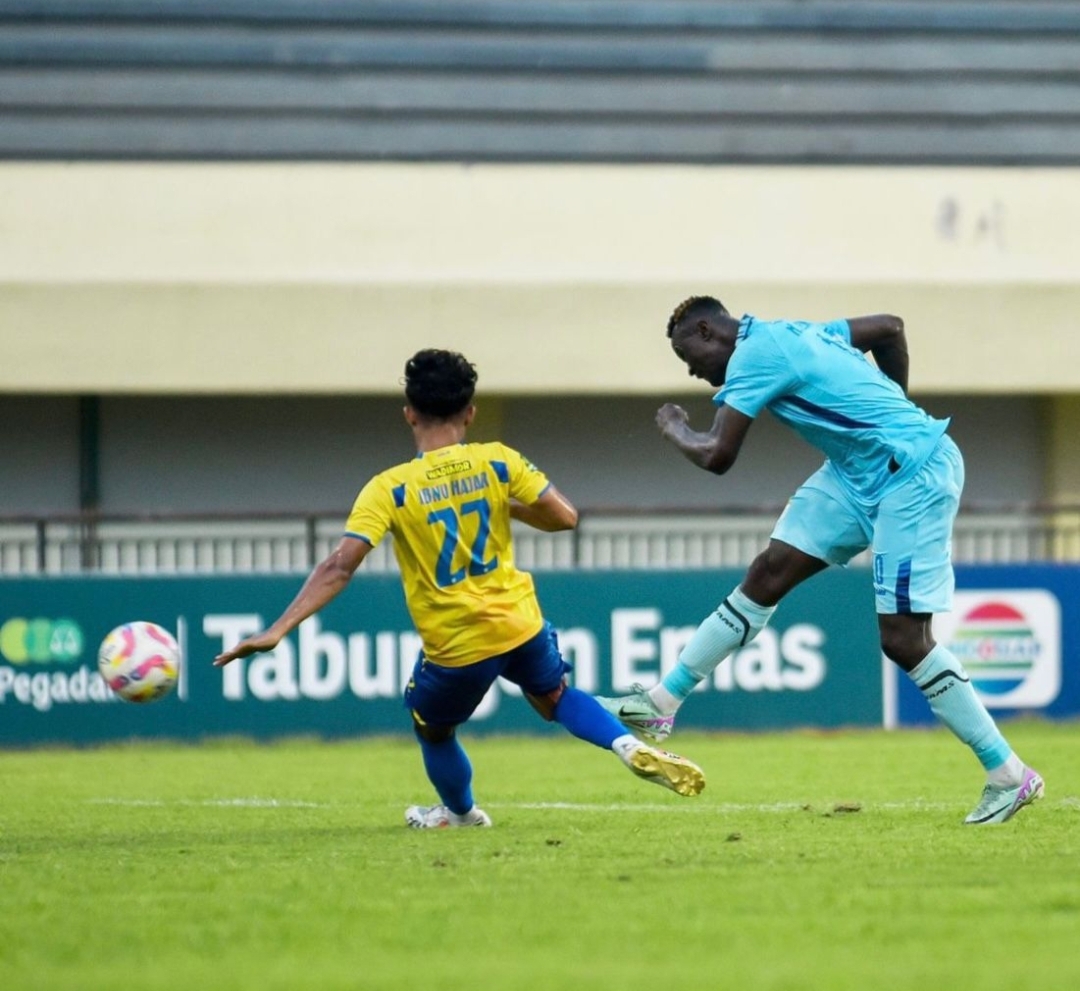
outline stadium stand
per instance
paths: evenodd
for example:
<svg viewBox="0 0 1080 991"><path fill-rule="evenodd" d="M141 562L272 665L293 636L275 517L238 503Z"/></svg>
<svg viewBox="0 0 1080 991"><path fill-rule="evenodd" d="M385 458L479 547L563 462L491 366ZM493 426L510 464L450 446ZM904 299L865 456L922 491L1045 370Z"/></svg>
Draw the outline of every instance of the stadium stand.
<svg viewBox="0 0 1080 991"><path fill-rule="evenodd" d="M0 0L0 157L43 159L371 159L481 161L1068 164L1080 160L1080 4L1062 2L875 0L720 2L682 0Z"/></svg>

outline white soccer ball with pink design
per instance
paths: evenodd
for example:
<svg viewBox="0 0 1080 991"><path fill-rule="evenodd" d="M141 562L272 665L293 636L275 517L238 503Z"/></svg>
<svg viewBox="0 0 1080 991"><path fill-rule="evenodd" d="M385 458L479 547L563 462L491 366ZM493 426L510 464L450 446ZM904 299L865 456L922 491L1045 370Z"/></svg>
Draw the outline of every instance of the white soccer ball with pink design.
<svg viewBox="0 0 1080 991"><path fill-rule="evenodd" d="M177 683L181 664L180 649L175 639L167 630L155 623L144 621L134 621L116 627L102 641L98 655L98 669L109 687L124 700L139 703L154 701L168 694Z"/></svg>

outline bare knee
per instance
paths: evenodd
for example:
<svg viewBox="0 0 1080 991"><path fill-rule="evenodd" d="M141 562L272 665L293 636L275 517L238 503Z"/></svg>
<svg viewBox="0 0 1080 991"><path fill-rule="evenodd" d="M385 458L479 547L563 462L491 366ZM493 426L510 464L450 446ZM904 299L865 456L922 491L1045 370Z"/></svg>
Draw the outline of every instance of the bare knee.
<svg viewBox="0 0 1080 991"><path fill-rule="evenodd" d="M827 567L826 562L808 555L792 546L773 539L750 565L741 585L743 592L754 602L763 606L774 606L793 588L807 578Z"/></svg>
<svg viewBox="0 0 1080 991"><path fill-rule="evenodd" d="M414 731L418 737L426 742L434 744L445 743L455 737L456 726L443 724L426 724L413 710L412 715Z"/></svg>
<svg viewBox="0 0 1080 991"><path fill-rule="evenodd" d="M741 583L742 591L753 601L762 605L772 604L772 598L775 593L777 581L776 563L768 548L755 558L750 565Z"/></svg>
<svg viewBox="0 0 1080 991"><path fill-rule="evenodd" d="M932 637L931 624L932 617L928 614L915 614L911 615L878 615L882 652L903 670L911 671L926 657L936 644Z"/></svg>
<svg viewBox="0 0 1080 991"><path fill-rule="evenodd" d="M549 722L555 719L555 709L567 686L565 678L556 689L541 696L526 692L525 697L542 718Z"/></svg>

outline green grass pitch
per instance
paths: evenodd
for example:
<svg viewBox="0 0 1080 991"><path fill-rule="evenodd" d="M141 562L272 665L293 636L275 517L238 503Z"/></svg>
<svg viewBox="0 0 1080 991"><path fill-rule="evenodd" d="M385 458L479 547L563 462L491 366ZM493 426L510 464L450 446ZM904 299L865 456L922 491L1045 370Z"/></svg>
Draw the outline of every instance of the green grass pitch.
<svg viewBox="0 0 1080 991"><path fill-rule="evenodd" d="M710 779L700 799L684 799L633 778L613 756L566 738L463 738L474 760L476 797L496 821L493 830L409 831L403 824L404 805L432 799L412 740L296 741L261 746L237 740L196 746L134 744L90 750L0 753L0 987L7 991L149 991L401 989L740 989L1056 989L1080 987L1080 725L1018 723L1006 727L1013 746L1047 778L1047 798L1002 827L963 827L960 821L977 799L983 776L968 752L942 731L675 736L670 745L699 761Z"/></svg>

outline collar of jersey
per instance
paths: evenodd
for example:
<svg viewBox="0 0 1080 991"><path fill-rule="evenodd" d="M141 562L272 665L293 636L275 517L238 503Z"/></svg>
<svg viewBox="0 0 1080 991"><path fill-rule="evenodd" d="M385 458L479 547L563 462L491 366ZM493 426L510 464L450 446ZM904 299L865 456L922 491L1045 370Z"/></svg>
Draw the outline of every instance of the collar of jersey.
<svg viewBox="0 0 1080 991"><path fill-rule="evenodd" d="M415 457L418 460L423 458L427 454L433 454L437 451L445 450L450 447L457 446L466 446L467 441L463 441L453 445L447 445L447 447L437 449L428 452L418 451Z"/></svg>

